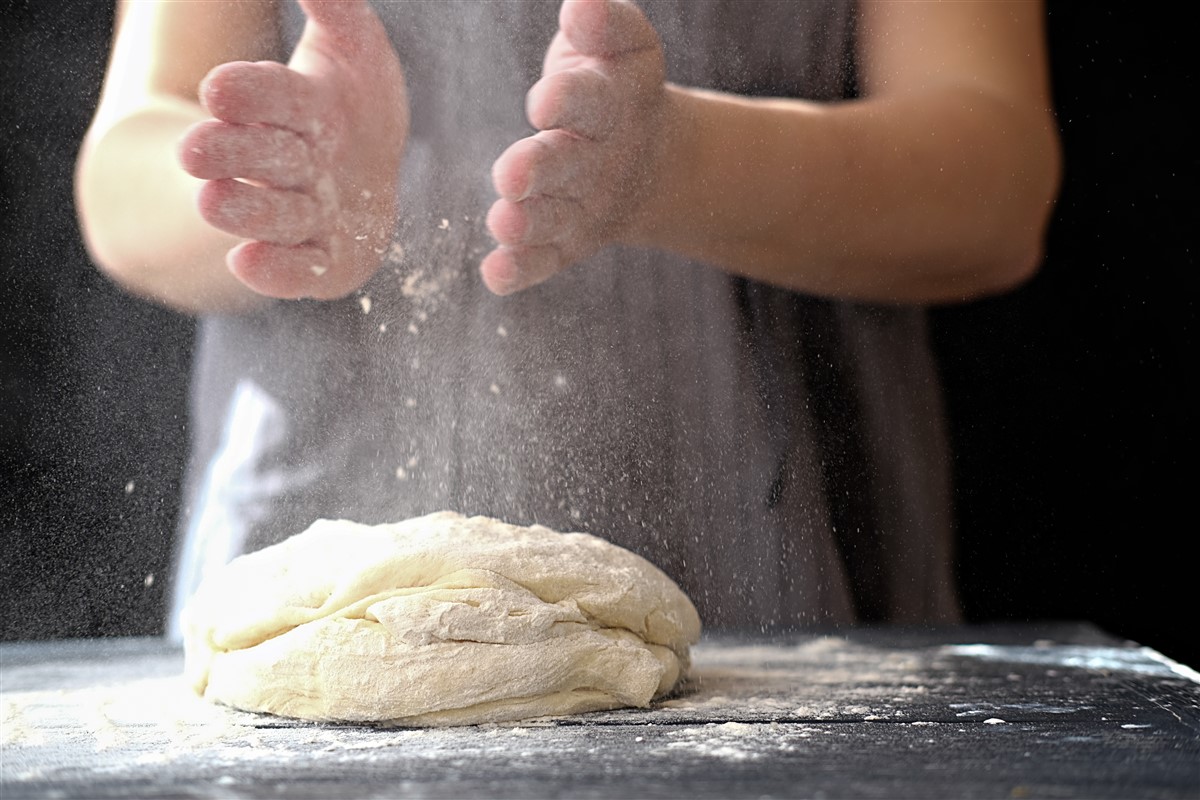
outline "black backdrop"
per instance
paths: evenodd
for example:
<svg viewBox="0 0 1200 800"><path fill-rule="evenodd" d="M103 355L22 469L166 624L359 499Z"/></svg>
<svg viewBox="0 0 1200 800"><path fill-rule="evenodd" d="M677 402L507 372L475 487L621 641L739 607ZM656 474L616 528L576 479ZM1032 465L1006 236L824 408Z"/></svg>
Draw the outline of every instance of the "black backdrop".
<svg viewBox="0 0 1200 800"><path fill-rule="evenodd" d="M1054 90L1066 151L1066 180L1041 274L1010 296L933 312L954 441L960 537L959 577L968 616L974 620L1086 619L1200 667L1200 647L1194 634L1196 561L1183 555L1197 530L1182 473L1192 449L1193 365L1195 258L1197 136L1186 118L1197 95L1181 17L1146 16L1133 3L1049 5ZM120 294L90 266L77 234L71 196L72 161L97 97L113 18L109 0L56 3L4 0L0 22L0 562L0 639L151 634L159 631L186 438L186 389L192 322Z"/></svg>

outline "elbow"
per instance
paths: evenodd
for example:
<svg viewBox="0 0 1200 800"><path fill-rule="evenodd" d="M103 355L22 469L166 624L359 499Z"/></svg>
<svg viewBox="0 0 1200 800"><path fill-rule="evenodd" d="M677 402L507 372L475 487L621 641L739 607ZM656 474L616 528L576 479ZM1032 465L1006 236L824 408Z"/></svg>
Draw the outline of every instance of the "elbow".
<svg viewBox="0 0 1200 800"><path fill-rule="evenodd" d="M125 292L141 299L168 306L175 305L165 301L155 289L154 275L147 262L136 258L131 249L114 236L110 226L106 226L103 215L88 208L86 200L77 193L76 203L79 226L85 248L91 262L108 280Z"/></svg>
<svg viewBox="0 0 1200 800"><path fill-rule="evenodd" d="M145 114L133 114L107 126L94 126L85 137L76 159L74 175L74 199L78 228L91 261L108 279L130 294L170 307L178 304L163 299L170 293L169 276L163 266L166 260L184 249L188 241L183 228L174 221L179 215L169 172L156 165L162 164L160 141L169 136L154 136L156 120Z"/></svg>
<svg viewBox="0 0 1200 800"><path fill-rule="evenodd" d="M982 240L981 263L986 264L974 299L1003 294L1024 286L1036 276L1044 263L1046 239L1062 182L1062 158L1060 142L1050 118L1031 139L1020 160L1021 167L1017 178L1004 194L1010 199L1005 211L994 215L996 223L989 236Z"/></svg>
<svg viewBox="0 0 1200 800"><path fill-rule="evenodd" d="M1040 270L1045 260L1046 238L1053 211L1053 198L1049 197L1025 215L1017 224L1006 227L1001 234L992 241L989 251L993 256L990 261L989 282L985 285L983 295L998 295L1018 289L1033 280Z"/></svg>
<svg viewBox="0 0 1200 800"><path fill-rule="evenodd" d="M110 281L128 294L154 302L162 302L153 290L148 270L144 264L139 264L126 257L115 243L105 237L103 227L89 223L84 213L80 212L79 217L80 229L87 254L93 266Z"/></svg>
<svg viewBox="0 0 1200 800"><path fill-rule="evenodd" d="M955 293L952 288L948 295L941 298L941 303L969 302L1002 295L1018 289L1033 280L1042 267L1045 256L1045 234L1048 222L1048 215L1046 220L1033 222L1021 228L1006 226L1000 234L978 242L981 248L974 262L976 266L971 272L973 279L959 283L960 291Z"/></svg>
<svg viewBox="0 0 1200 800"><path fill-rule="evenodd" d="M114 195L124 185L116 174L108 174L105 159L95 152L97 144L89 133L77 157L74 175L74 196L76 216L80 233L91 262L108 278L126 290L136 292L139 268L126 241L128 237L129 216L118 213L120 202Z"/></svg>
<svg viewBox="0 0 1200 800"><path fill-rule="evenodd" d="M1045 236L1049 221L1049 210L1036 218L1029 218L1019 223L1011 222L995 226L990 235L980 236L969 242L962 242L956 252L947 249L943 256L944 269L929 273L932 279L923 301L938 305L948 305L978 301L1008 293L1025 285L1035 277L1043 264L1045 253Z"/></svg>
<svg viewBox="0 0 1200 800"><path fill-rule="evenodd" d="M83 190L77 177L75 199L77 221L82 240L91 263L110 280L124 289L132 291L132 284L136 282L136 271L128 261L122 258L121 250L113 240L102 221L97 218L97 213Z"/></svg>
<svg viewBox="0 0 1200 800"><path fill-rule="evenodd" d="M75 199L76 215L81 238L90 261L105 277L126 291L134 291L133 286L136 282L136 275L130 264L122 258L122 254L103 223L103 219L98 219L99 214L88 194L81 185L81 179L77 173L75 189Z"/></svg>
<svg viewBox="0 0 1200 800"><path fill-rule="evenodd" d="M1012 252L1007 258L997 261L992 271L990 280L980 289L979 298L1001 295L1015 290L1030 282L1040 270L1044 259L1044 246L1041 237L1032 237L1024 248L1011 248Z"/></svg>

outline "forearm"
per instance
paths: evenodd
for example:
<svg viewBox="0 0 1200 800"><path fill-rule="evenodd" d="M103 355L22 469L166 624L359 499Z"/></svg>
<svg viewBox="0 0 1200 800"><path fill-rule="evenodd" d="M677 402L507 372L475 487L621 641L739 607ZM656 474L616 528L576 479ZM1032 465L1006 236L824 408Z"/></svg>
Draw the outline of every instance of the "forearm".
<svg viewBox="0 0 1200 800"><path fill-rule="evenodd" d="M1058 149L1047 115L1019 109L978 89L944 85L922 91L833 104L751 99L668 86L668 135L659 176L629 239L635 243L667 249L718 265L735 273L807 293L873 302L930 303L969 299L1009 288L1033 274L1040 258L1042 237L1058 182Z"/></svg>
<svg viewBox="0 0 1200 800"><path fill-rule="evenodd" d="M176 151L184 130L207 116L198 104L166 96L129 114L102 131L94 131L85 142L77 164L76 187L78 214L91 257L112 279L133 293L186 312L245 310L265 301L236 279L225 266L225 255L239 240L212 227L201 218L196 206L196 194L201 182L187 175L180 167Z"/></svg>

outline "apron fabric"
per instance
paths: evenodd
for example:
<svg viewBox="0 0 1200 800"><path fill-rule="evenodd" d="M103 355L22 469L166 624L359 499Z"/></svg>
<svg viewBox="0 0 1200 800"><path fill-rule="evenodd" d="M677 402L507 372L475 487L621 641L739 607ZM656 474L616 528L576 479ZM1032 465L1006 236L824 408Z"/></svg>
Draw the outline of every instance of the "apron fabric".
<svg viewBox="0 0 1200 800"><path fill-rule="evenodd" d="M538 0L376 2L406 72L413 120L401 173L400 212L393 243L377 276L357 294L337 302L279 301L252 315L209 317L202 322L193 395L194 447L176 592L176 611L205 573L238 552L257 549L301 531L319 517L381 524L444 509L597 534L647 558L670 574L694 600L708 629L779 630L862 621L931 622L958 619L952 579L949 480L940 393L922 309L832 302L774 288L661 252L614 246L533 289L503 299L487 293L477 264L493 245L483 221L492 200L490 166L509 144L533 132L524 117L524 94L539 77L546 46L557 28L558 3ZM744 94L834 101L855 96L855 10L852 3L666 0L641 4L663 40L670 82ZM294 4L284 3L284 40L296 42L304 20Z"/></svg>

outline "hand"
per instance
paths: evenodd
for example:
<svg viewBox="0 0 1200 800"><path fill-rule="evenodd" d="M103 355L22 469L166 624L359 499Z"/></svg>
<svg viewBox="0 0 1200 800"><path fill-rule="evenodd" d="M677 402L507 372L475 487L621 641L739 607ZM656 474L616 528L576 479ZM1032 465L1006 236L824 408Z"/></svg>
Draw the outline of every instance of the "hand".
<svg viewBox="0 0 1200 800"><path fill-rule="evenodd" d="M489 211L487 225L500 246L485 257L480 268L485 285L496 294L508 294L535 285L629 233L655 179L663 144L667 103L663 54L659 37L640 10L627 0L565 0L560 11L559 30L548 49L542 77L529 91L526 103L529 120L539 133L510 145L493 166L493 182L500 197Z"/></svg>
<svg viewBox="0 0 1200 800"><path fill-rule="evenodd" d="M180 144L180 162L187 172L206 181L197 198L201 216L215 228L250 240L231 249L225 258L232 273L252 290L269 297L331 299L347 295L364 284L377 269L394 224L396 179L408 128L408 105L402 69L380 21L364 0L300 0L307 19L306 29L287 66L272 62L232 62L213 69L200 85L200 100L215 119L193 125Z"/></svg>

